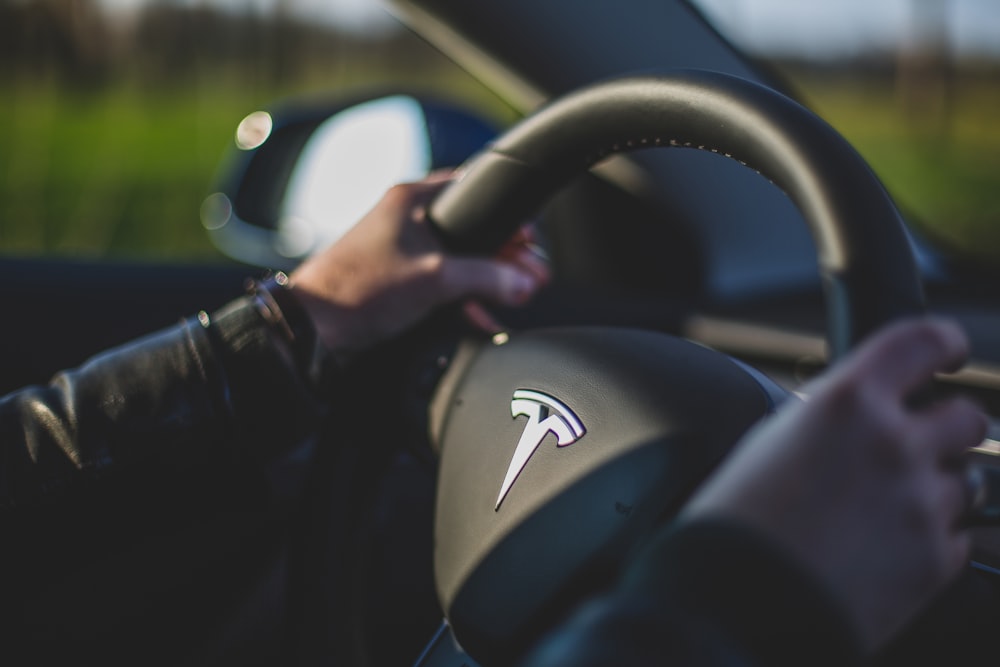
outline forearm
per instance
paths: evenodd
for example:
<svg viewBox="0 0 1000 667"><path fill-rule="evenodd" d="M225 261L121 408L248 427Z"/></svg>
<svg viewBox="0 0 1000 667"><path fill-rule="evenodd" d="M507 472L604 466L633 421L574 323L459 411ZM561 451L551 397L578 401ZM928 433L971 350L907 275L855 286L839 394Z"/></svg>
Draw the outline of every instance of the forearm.
<svg viewBox="0 0 1000 667"><path fill-rule="evenodd" d="M139 468L164 462L181 466L231 456L267 459L300 436L317 418L318 406L282 350L280 342L248 299L239 299L202 322L197 318L95 357L78 368L58 374L49 385L24 389L0 399L0 508L9 509L37 503L126 468Z"/></svg>

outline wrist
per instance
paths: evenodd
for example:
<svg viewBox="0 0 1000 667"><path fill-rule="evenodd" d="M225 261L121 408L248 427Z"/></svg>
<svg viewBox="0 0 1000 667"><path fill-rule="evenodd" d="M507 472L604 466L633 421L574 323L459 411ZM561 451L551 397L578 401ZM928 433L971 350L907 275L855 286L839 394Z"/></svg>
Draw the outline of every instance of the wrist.
<svg viewBox="0 0 1000 667"><path fill-rule="evenodd" d="M253 300L256 309L289 354L296 369L315 387L323 386L328 376L342 361L328 350L318 335L315 323L292 286L287 275L282 272L276 272L261 280L252 280L247 282L247 291Z"/></svg>

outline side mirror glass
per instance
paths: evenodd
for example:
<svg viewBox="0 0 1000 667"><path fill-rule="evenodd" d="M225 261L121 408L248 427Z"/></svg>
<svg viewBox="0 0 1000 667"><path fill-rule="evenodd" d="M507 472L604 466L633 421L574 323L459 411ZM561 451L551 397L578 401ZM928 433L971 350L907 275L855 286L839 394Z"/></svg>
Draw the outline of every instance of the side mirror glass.
<svg viewBox="0 0 1000 667"><path fill-rule="evenodd" d="M201 219L214 243L228 256L252 265L276 269L290 269L307 256L336 240L373 206L387 189L396 183L420 179L432 171L461 164L497 135L494 126L463 109L403 94L363 100L352 104L315 107L293 106L271 113L258 110L245 118L237 129L235 142L217 192L208 196L202 206Z"/></svg>

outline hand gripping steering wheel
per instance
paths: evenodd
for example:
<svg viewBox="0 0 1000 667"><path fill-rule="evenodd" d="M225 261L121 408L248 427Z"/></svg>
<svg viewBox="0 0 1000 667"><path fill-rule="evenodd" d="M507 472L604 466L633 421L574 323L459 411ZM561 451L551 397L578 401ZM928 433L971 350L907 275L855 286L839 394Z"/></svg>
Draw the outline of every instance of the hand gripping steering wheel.
<svg viewBox="0 0 1000 667"><path fill-rule="evenodd" d="M655 332L607 328L567 328L513 334L507 343L467 345L439 387L431 409L441 455L435 527L435 574L438 594L453 632L470 655L506 661L516 656L567 609L600 590L645 535L673 513L748 427L772 408L775 396L755 373L719 353ZM923 297L918 272L897 209L865 162L837 132L799 104L765 87L725 74L686 70L675 74L612 80L569 95L520 123L465 166L463 176L434 201L428 214L451 249L476 253L495 249L552 194L608 154L657 146L698 148L735 159L768 178L791 197L814 234L827 303L827 334L835 358L890 319L923 312Z"/></svg>

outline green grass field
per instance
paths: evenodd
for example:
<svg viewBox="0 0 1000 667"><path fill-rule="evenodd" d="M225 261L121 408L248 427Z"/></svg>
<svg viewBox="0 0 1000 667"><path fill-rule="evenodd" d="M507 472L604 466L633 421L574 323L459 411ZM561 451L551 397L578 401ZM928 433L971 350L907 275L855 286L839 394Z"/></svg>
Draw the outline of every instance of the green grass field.
<svg viewBox="0 0 1000 667"><path fill-rule="evenodd" d="M71 92L39 81L0 84L0 249L2 254L210 259L218 256L200 225L198 210L240 118L289 92L221 83L226 77L217 77L180 89L157 93L134 82L108 87L99 92ZM892 89L826 82L804 88L808 100L858 147L883 179L892 193L927 223L931 234L958 248L989 260L1000 256L1000 127L995 110L1000 107L1000 85L958 88L944 122L900 121ZM464 97L487 105L496 104L466 82L456 80ZM347 86L374 78L355 73L355 81L340 81Z"/></svg>
<svg viewBox="0 0 1000 667"><path fill-rule="evenodd" d="M809 103L851 141L874 168L898 203L909 212L921 231L960 252L988 262L1000 259L1000 115L1000 81L959 84L953 90L948 103L940 110L922 115L909 113L902 109L896 92L889 86L865 86L827 81L804 90Z"/></svg>
<svg viewBox="0 0 1000 667"><path fill-rule="evenodd" d="M5 130L0 149L0 249L9 254L128 255L210 257L214 253L199 222L198 211L218 161L240 118L258 102L233 90L150 96L133 87L92 94L68 92L51 85L13 85L3 93L4 104L0 106L0 123Z"/></svg>
<svg viewBox="0 0 1000 667"><path fill-rule="evenodd" d="M330 95L333 88L351 91L393 82L389 73L351 70L331 80L318 76L295 82L295 88L242 85L219 75L165 91L130 82L83 93L43 82L0 83L0 216L0 255L61 255L81 257L177 258L208 260L219 257L198 220L201 202L210 191L223 155L231 144L237 124L247 114L292 95ZM454 89L461 100L492 115L511 113L465 75L452 70L407 77L404 85L431 91Z"/></svg>

